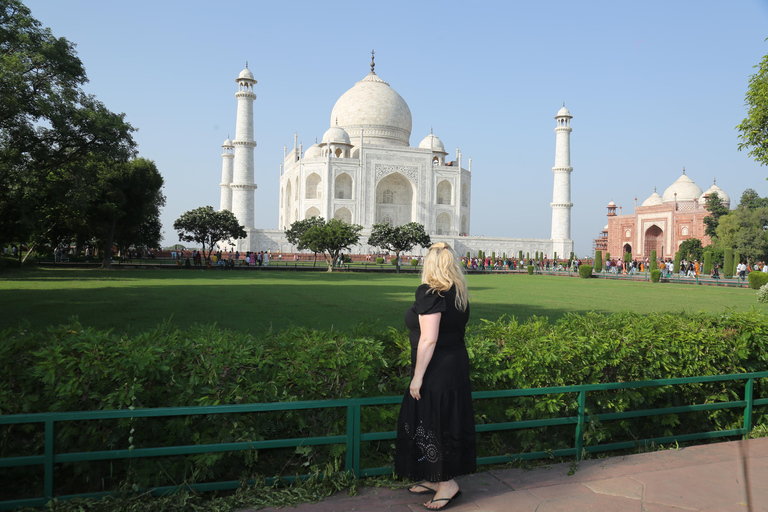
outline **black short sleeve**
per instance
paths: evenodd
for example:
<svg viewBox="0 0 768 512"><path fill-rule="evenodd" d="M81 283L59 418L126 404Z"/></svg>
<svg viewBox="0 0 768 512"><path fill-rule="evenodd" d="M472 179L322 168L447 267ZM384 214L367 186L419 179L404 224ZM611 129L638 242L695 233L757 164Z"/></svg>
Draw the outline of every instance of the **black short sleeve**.
<svg viewBox="0 0 768 512"><path fill-rule="evenodd" d="M440 296L436 290L430 290L429 285L423 284L418 287L415 296L415 308L417 314L422 315L432 314L446 311L446 303L445 296Z"/></svg>

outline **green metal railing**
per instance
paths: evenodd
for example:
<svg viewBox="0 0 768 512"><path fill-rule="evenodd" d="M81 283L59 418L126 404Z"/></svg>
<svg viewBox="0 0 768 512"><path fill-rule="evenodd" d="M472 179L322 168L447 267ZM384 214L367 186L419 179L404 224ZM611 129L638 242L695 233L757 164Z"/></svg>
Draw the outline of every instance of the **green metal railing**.
<svg viewBox="0 0 768 512"><path fill-rule="evenodd" d="M54 465L60 463L141 458L318 445L346 444L345 469L360 477L389 474L392 467L361 468L360 453L361 442L396 439L396 431L361 433L361 407L400 403L402 396L381 397L312 401L210 406L6 415L0 415L0 425L25 424L45 424L45 446L43 455L0 458L0 468L8 468L43 465L44 469L44 484L43 497L0 502L0 511L26 506L42 506L55 497L60 500L105 495L100 493L59 496L54 495ZM768 371L750 373L616 383L473 392L473 400L499 398L536 396L552 394L577 393L578 412L575 416L476 425L476 432L491 432L575 424L574 447L557 450L483 457L477 459L478 465L555 457L573 457L578 461L586 453L625 449L646 445L743 435L751 431L753 407L768 405L768 397L754 398L754 380L768 378ZM346 407L346 433L342 435L184 446L126 449L72 453L54 453L56 424L70 421L265 412ZM587 420L608 421L702 411L743 408L742 428L584 446L584 427ZM644 388L725 381L746 381L743 400L698 404L614 413L586 413L586 394L597 391ZM238 480L188 485L196 491L206 491L236 489L242 484ZM152 493L159 495L177 490L177 486L153 488Z"/></svg>

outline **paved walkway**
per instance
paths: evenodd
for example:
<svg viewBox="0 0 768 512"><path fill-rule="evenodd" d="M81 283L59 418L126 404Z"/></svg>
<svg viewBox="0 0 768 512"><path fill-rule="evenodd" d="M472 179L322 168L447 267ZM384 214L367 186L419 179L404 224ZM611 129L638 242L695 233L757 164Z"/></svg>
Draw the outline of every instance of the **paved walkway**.
<svg viewBox="0 0 768 512"><path fill-rule="evenodd" d="M719 512L768 512L768 437L746 441L736 441L580 462L577 472L569 476L570 464L557 464L532 470L516 469L493 470L458 478L463 495L448 508L452 511L517 512L625 512L675 512L696 511ZM404 489L396 490L366 487L354 498L342 492L319 503L281 509L282 512L401 512L424 511L417 496L412 496ZM753 506L748 507L747 482ZM745 478L744 461L749 478ZM271 512L278 509L262 509Z"/></svg>

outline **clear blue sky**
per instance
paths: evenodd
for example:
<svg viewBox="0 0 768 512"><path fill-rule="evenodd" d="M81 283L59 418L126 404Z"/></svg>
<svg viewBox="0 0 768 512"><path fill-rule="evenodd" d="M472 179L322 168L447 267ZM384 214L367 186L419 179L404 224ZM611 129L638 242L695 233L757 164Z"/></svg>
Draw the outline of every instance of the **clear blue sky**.
<svg viewBox="0 0 768 512"><path fill-rule="evenodd" d="M235 79L247 60L257 80L255 108L256 226L277 229L278 179L284 144L292 148L294 131L307 149L330 125L331 108L339 97L369 72L370 50L376 49L376 72L408 102L414 119L410 145L415 145L433 129L453 156L457 147L473 161L471 233L475 235L546 238L550 236L556 113L564 101L572 114L572 234L578 255L586 256L606 221L606 205L613 200L628 214L657 188L660 195L683 171L705 191L715 177L735 205L746 187L768 197L768 171L737 150L736 125L745 117L744 96L752 69L768 51L768 0L721 1L611 1L483 2L472 6L467 1L401 2L290 2L260 1L238 2L182 1L26 0L34 16L55 33L75 43L91 82L85 87L115 112L123 112L136 128L140 155L156 162L166 181L167 204L162 215L166 245L178 241L171 224L183 212L206 204L219 208L222 141L235 134Z"/></svg>

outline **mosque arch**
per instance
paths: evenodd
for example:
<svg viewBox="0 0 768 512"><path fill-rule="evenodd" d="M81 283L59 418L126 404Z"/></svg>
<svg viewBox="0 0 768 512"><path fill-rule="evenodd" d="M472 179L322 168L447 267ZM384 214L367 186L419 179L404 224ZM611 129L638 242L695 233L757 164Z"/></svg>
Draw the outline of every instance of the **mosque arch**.
<svg viewBox="0 0 768 512"><path fill-rule="evenodd" d="M662 256L663 230L658 226L654 224L645 231L643 255L646 257L650 257L651 253L655 250L658 258Z"/></svg>
<svg viewBox="0 0 768 512"><path fill-rule="evenodd" d="M336 149L334 153L335 157L339 158L342 156L343 152L341 148L336 148Z"/></svg>
<svg viewBox="0 0 768 512"><path fill-rule="evenodd" d="M623 246L623 252L624 254L628 253L632 254L633 253L631 244L628 243Z"/></svg>
<svg viewBox="0 0 768 512"><path fill-rule="evenodd" d="M347 207L341 207L336 210L334 214L334 218L342 221L348 224L352 224L352 213Z"/></svg>
<svg viewBox="0 0 768 512"><path fill-rule="evenodd" d="M406 178L403 174L396 172L385 176L376 186L376 223L387 222L394 226L402 225L412 221L413 209L414 187L411 181Z"/></svg>
<svg viewBox="0 0 768 512"><path fill-rule="evenodd" d="M284 201L285 191L284 187L281 187L280 192L280 194L279 205L281 209L284 205Z"/></svg>
<svg viewBox="0 0 768 512"><path fill-rule="evenodd" d="M435 156L434 156L432 160L432 165L435 166L439 165L440 163L439 157Z"/></svg>
<svg viewBox="0 0 768 512"><path fill-rule="evenodd" d="M342 173L336 176L334 190L335 188L335 199L352 199L352 195L353 181L350 175L346 173Z"/></svg>
<svg viewBox="0 0 768 512"><path fill-rule="evenodd" d="M294 221L297 220L299 220L299 214L298 209L297 207L294 211L294 215L293 217Z"/></svg>
<svg viewBox="0 0 768 512"><path fill-rule="evenodd" d="M437 217L436 222L436 227L437 235L449 235L451 231L451 215L445 212L441 212Z"/></svg>
<svg viewBox="0 0 768 512"><path fill-rule="evenodd" d="M305 199L322 199L322 180L319 174L313 172L306 178L305 195Z"/></svg>
<svg viewBox="0 0 768 512"><path fill-rule="evenodd" d="M306 210L305 215L305 219L308 219L312 217L320 217L321 213L319 209L313 206Z"/></svg>
<svg viewBox="0 0 768 512"><path fill-rule="evenodd" d="M437 190L437 196L436 200L437 204L452 205L452 192L453 188L451 184L448 180L443 180L438 183Z"/></svg>

